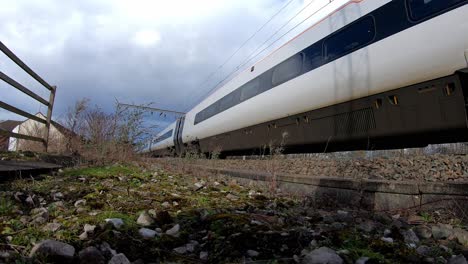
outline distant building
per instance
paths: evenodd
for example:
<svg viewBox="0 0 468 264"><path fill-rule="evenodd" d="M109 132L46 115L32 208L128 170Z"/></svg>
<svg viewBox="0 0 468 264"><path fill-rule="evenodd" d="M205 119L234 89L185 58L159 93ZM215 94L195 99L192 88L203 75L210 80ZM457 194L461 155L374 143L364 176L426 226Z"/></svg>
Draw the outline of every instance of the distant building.
<svg viewBox="0 0 468 264"><path fill-rule="evenodd" d="M48 151L53 152L62 153L66 151L67 149L66 143L67 137L73 134L71 131L56 122L52 121L51 124L49 134L49 142ZM12 130L12 132L25 135L43 138L45 134L45 124L40 123L31 119L26 120L18 123ZM21 150L26 151L37 151L39 152L44 150L43 143L39 142L21 139L11 138L9 139L8 150L11 151L17 151ZM36 116L41 118L45 120L47 118L41 113L37 113Z"/></svg>
<svg viewBox="0 0 468 264"><path fill-rule="evenodd" d="M17 126L22 123L22 121L8 120L4 121L0 121L0 130L2 130L12 132L15 128ZM9 147L10 137L8 136L4 136L0 135L0 151L8 151Z"/></svg>

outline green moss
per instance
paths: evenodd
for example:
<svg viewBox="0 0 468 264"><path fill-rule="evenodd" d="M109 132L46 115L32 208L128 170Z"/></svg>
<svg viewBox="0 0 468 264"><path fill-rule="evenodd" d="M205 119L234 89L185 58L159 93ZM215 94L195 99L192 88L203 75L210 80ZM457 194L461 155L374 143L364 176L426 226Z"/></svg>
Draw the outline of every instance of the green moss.
<svg viewBox="0 0 468 264"><path fill-rule="evenodd" d="M65 170L64 173L65 176L88 176L102 178L117 176L130 176L139 177L150 176L150 173L143 173L140 168L132 166L116 165L111 166L93 167L86 168L70 169Z"/></svg>

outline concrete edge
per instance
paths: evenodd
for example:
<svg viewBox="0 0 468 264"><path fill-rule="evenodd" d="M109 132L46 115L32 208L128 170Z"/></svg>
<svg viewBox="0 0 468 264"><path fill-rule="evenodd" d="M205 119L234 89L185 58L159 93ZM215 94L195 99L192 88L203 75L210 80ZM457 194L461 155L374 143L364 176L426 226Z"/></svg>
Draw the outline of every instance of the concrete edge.
<svg viewBox="0 0 468 264"><path fill-rule="evenodd" d="M315 177L303 175L279 174L273 175L267 172L260 172L248 170L226 169L216 168L199 165L190 165L212 173L223 174L228 176L263 181L267 181L276 175L276 181L308 185L331 188L353 190L361 192L383 193L387 193L411 195L421 195L425 194L457 196L468 196L468 182L426 182L404 181L396 181L374 180L365 179L361 180L332 177Z"/></svg>

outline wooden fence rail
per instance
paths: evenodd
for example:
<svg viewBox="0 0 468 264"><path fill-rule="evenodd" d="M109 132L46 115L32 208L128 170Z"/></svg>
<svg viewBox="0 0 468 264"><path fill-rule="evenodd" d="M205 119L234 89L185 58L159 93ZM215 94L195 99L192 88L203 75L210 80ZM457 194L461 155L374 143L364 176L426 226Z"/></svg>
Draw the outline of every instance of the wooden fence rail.
<svg viewBox="0 0 468 264"><path fill-rule="evenodd" d="M46 120L31 114L18 108L0 100L0 107L6 110L38 122L45 125L45 131L43 137L38 137L20 134L9 131L1 130L0 128L0 135L10 137L27 140L42 142L47 153L49 142L49 136L52 113L55 99L56 86L51 86L30 68L0 41L0 50L17 65L49 91L50 91L49 99L47 100L43 98L10 77L4 73L0 71L0 79L7 83L12 87L20 91L44 105L48 108Z"/></svg>

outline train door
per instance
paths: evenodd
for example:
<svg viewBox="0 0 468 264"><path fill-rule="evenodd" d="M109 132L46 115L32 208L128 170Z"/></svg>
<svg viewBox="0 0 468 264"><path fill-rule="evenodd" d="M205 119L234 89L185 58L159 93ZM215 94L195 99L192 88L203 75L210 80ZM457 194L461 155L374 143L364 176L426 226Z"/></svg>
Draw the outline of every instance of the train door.
<svg viewBox="0 0 468 264"><path fill-rule="evenodd" d="M183 127L184 127L185 116L178 118L176 124L174 135L174 144L176 152L178 155L182 154L184 150L184 146L182 138Z"/></svg>

